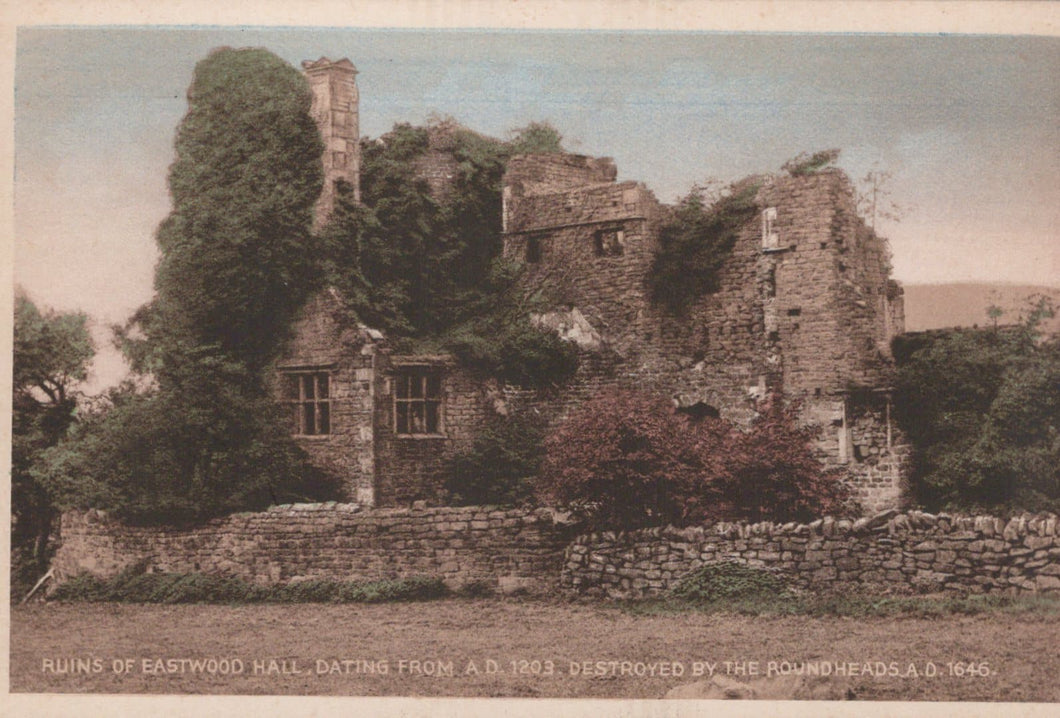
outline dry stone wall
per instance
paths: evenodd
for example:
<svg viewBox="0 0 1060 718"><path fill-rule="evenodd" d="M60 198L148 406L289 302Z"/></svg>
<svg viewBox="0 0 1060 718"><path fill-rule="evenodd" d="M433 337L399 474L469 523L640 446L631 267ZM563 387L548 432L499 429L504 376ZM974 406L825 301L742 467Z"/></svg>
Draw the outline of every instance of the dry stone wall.
<svg viewBox="0 0 1060 718"><path fill-rule="evenodd" d="M129 527L99 511L67 512L61 517L61 545L52 563L59 582L84 572L107 578L139 562L153 572L200 572L235 576L262 585L310 579L379 580L423 575L438 576L454 589L477 581L501 590L551 591L557 587L585 595L610 598L644 597L664 593L690 572L709 563L731 561L776 570L794 587L837 592L1060 593L1060 540L1056 515L1025 515L1006 521L990 516L955 516L889 511L855 521L824 518L808 524L724 523L679 529L672 527L575 535L576 528L551 509L504 509L481 507L362 510L358 505L329 503L276 506L264 512L237 514L193 527Z"/></svg>
<svg viewBox="0 0 1060 718"><path fill-rule="evenodd" d="M642 597L664 593L690 572L709 563L731 561L777 570L794 586L809 589L971 593L998 592L1013 593L1060 592L1060 545L1056 515L1024 516L1007 521L988 516L966 517L890 511L852 522L827 518L809 524L721 523L705 527L648 529L625 533L605 532L580 536L569 546L560 585L583 594L615 598Z"/></svg>
<svg viewBox="0 0 1060 718"><path fill-rule="evenodd" d="M555 588L567 545L572 538L569 526L555 521L551 510L499 510L486 507L362 510L358 505L329 503L276 506L264 512L236 514L191 528L129 527L96 510L63 513L61 524L61 545L52 563L60 581L85 572L107 578L138 562L145 562L149 571L185 573L196 572L231 575L259 584L275 584L305 579L378 580L424 575L439 576L453 589L472 582L482 582L502 590Z"/></svg>

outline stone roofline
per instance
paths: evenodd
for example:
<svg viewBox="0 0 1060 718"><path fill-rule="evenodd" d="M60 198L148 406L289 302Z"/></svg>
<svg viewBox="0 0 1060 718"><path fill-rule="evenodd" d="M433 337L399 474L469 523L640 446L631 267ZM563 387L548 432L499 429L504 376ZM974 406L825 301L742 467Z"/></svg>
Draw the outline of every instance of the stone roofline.
<svg viewBox="0 0 1060 718"><path fill-rule="evenodd" d="M322 55L317 61L307 60L302 61L302 68L307 73L313 73L324 72L332 69L348 71L355 75L358 71L352 62L347 58L343 58L337 61L332 61L328 58Z"/></svg>

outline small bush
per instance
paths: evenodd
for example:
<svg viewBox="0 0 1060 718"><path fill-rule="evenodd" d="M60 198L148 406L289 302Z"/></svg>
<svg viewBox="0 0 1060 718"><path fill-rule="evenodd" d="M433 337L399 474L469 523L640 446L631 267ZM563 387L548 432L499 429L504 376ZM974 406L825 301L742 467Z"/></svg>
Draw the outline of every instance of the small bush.
<svg viewBox="0 0 1060 718"><path fill-rule="evenodd" d="M544 432L541 420L532 415L522 414L500 418L489 426L477 437L469 448L454 455L449 467L449 476L446 487L454 505L517 505L526 503L532 499L533 489L531 478L538 474L542 456L542 443Z"/></svg>
<svg viewBox="0 0 1060 718"><path fill-rule="evenodd" d="M468 598L483 598L492 596L495 592L492 584L486 580L474 580L466 583L461 586L458 591L459 595Z"/></svg>
<svg viewBox="0 0 1060 718"><path fill-rule="evenodd" d="M448 594L448 589L440 578L420 576L403 579L368 582L348 582L340 585L339 594L340 602L374 603L378 602L430 600L443 597Z"/></svg>
<svg viewBox="0 0 1060 718"><path fill-rule="evenodd" d="M110 596L110 586L108 582L90 574L80 574L69 579L58 586L51 596L54 600L63 601L100 602L112 600Z"/></svg>
<svg viewBox="0 0 1060 718"><path fill-rule="evenodd" d="M771 395L759 408L759 412L748 431L738 434L727 448L728 471L724 475L721 487L726 517L755 521L807 521L822 515L852 515L858 512L845 480L846 472L841 468L827 469L815 455L813 443L820 431L820 426L799 424L798 404L786 404L781 396Z"/></svg>
<svg viewBox="0 0 1060 718"><path fill-rule="evenodd" d="M319 603L336 602L339 598L339 583L333 581L319 580L304 580L284 584L267 591L263 599L268 602L289 603Z"/></svg>
<svg viewBox="0 0 1060 718"><path fill-rule="evenodd" d="M670 592L674 598L693 603L703 603L759 598L784 598L790 595L783 579L774 572L731 561L726 561L707 565L695 570L684 578Z"/></svg>
<svg viewBox="0 0 1060 718"><path fill-rule="evenodd" d="M814 174L834 164L838 159L841 152L839 149L827 149L810 154L803 152L783 164L781 169L787 172L792 176L804 176Z"/></svg>

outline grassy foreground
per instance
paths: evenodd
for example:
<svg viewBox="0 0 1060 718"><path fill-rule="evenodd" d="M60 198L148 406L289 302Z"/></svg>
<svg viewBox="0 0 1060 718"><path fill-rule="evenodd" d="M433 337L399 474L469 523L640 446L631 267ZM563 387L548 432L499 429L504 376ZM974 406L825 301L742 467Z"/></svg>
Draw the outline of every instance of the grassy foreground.
<svg viewBox="0 0 1060 718"><path fill-rule="evenodd" d="M828 615L743 615L716 606L704 612L671 602L628 604L578 604L536 600L448 598L427 602L372 604L145 605L106 603L53 603L11 607L11 691L19 692L180 693L655 698L677 685L703 679L696 670L742 679L745 671L767 672L808 664L844 667L858 700L1060 701L1060 657L1056 650L1060 621L1055 602L973 602L971 610L925 609L927 599L890 599L890 605L917 609L834 612Z"/></svg>

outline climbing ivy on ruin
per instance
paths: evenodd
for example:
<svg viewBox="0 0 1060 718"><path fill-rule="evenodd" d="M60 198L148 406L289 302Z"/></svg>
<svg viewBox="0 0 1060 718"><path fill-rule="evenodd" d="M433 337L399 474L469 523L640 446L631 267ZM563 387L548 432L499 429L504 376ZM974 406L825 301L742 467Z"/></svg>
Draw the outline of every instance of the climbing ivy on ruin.
<svg viewBox="0 0 1060 718"><path fill-rule="evenodd" d="M561 382L576 369L576 351L553 335L534 328L528 318L534 307L514 289L518 271L501 259L501 188L506 162L515 153L530 151L561 151L559 134L547 124L535 123L515 132L504 142L479 135L450 120L439 120L423 128L401 123L379 139L362 141L362 203L355 202L351 192L340 190L338 205L322 235L325 280L340 290L352 312L365 324L382 329L402 351L419 352L436 350L452 352L470 366L519 385ZM441 152L451 160L456 171L445 192L433 193L429 181L418 172L416 162L430 151Z"/></svg>
<svg viewBox="0 0 1060 718"><path fill-rule="evenodd" d="M758 208L755 201L759 185L751 179L732 185L725 195L712 204L708 204L704 188L695 187L678 202L660 230L659 246L649 274L648 281L652 301L674 314L682 315L695 300L718 290L721 268L731 253L741 228L757 214Z"/></svg>

